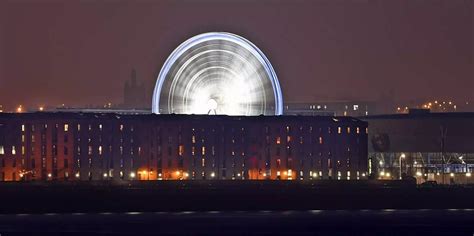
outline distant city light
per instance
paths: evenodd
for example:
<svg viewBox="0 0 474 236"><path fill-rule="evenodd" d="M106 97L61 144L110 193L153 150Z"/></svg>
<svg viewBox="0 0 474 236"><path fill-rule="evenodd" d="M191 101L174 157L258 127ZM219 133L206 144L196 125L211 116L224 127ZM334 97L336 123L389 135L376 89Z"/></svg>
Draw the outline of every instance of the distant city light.
<svg viewBox="0 0 474 236"><path fill-rule="evenodd" d="M23 108L22 105L19 105L16 110L18 112L16 113L20 113L23 112Z"/></svg>

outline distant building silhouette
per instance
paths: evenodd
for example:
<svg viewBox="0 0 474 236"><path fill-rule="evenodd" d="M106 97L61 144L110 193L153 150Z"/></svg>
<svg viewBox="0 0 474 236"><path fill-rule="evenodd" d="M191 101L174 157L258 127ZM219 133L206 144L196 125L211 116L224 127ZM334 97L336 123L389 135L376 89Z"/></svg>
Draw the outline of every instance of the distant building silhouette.
<svg viewBox="0 0 474 236"><path fill-rule="evenodd" d="M123 108L143 109L148 107L148 101L145 87L143 83L139 83L137 80L137 74L135 69L132 69L131 75L131 79L130 80L125 82L124 89L124 95Z"/></svg>

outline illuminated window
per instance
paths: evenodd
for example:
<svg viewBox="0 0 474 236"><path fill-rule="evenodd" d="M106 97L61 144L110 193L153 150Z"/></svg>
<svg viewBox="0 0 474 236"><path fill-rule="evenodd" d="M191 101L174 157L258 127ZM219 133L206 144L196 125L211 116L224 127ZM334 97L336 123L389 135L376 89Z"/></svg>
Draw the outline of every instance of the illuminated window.
<svg viewBox="0 0 474 236"><path fill-rule="evenodd" d="M21 154L24 155L25 155L25 146L21 146Z"/></svg>
<svg viewBox="0 0 474 236"><path fill-rule="evenodd" d="M281 159L277 159L276 162L276 168L280 168L281 164Z"/></svg>
<svg viewBox="0 0 474 236"><path fill-rule="evenodd" d="M99 155L102 155L102 146L99 146L98 149Z"/></svg>
<svg viewBox="0 0 474 236"><path fill-rule="evenodd" d="M366 128L366 134L368 134L368 128Z"/></svg>
<svg viewBox="0 0 474 236"><path fill-rule="evenodd" d="M101 132L103 128L102 124L99 124L99 129Z"/></svg>
<svg viewBox="0 0 474 236"><path fill-rule="evenodd" d="M205 158L203 158L202 157L201 162L202 167L205 167Z"/></svg>
<svg viewBox="0 0 474 236"><path fill-rule="evenodd" d="M300 136L300 144L303 144L304 142L303 138L304 137Z"/></svg>
<svg viewBox="0 0 474 236"><path fill-rule="evenodd" d="M12 155L16 155L16 150L15 146L12 146L12 152L11 150Z"/></svg>
<svg viewBox="0 0 474 236"><path fill-rule="evenodd" d="M360 128L358 126L356 129L356 133L359 134L360 132Z"/></svg>
<svg viewBox="0 0 474 236"><path fill-rule="evenodd" d="M77 131L80 131L81 129L81 125L79 123L77 126Z"/></svg>
<svg viewBox="0 0 474 236"><path fill-rule="evenodd" d="M206 149L204 145L202 148L201 154L203 155L206 155Z"/></svg>
<svg viewBox="0 0 474 236"><path fill-rule="evenodd" d="M194 157L195 153L195 148L193 145L191 149L191 153Z"/></svg>
<svg viewBox="0 0 474 236"><path fill-rule="evenodd" d="M196 143L196 139L195 135L192 135L192 142L193 144Z"/></svg>
<svg viewBox="0 0 474 236"><path fill-rule="evenodd" d="M289 133L291 129L290 130L290 126L286 126L286 130L288 134Z"/></svg>
<svg viewBox="0 0 474 236"><path fill-rule="evenodd" d="M359 105L353 105L353 110L355 111L359 110Z"/></svg>
<svg viewBox="0 0 474 236"><path fill-rule="evenodd" d="M4 155L5 154L4 147L5 146L0 146L0 155Z"/></svg>
<svg viewBox="0 0 474 236"><path fill-rule="evenodd" d="M21 131L24 132L25 132L25 125L23 123L21 126Z"/></svg>
<svg viewBox="0 0 474 236"><path fill-rule="evenodd" d="M276 144L281 144L281 138L280 137L276 137Z"/></svg>
<svg viewBox="0 0 474 236"><path fill-rule="evenodd" d="M68 124L64 124L64 132L68 132L69 128Z"/></svg>
<svg viewBox="0 0 474 236"><path fill-rule="evenodd" d="M181 144L180 146L179 144L178 151L179 156L183 156L184 152L184 145Z"/></svg>
<svg viewBox="0 0 474 236"><path fill-rule="evenodd" d="M341 134L342 132L342 128L340 127L338 127L338 134Z"/></svg>
<svg viewBox="0 0 474 236"><path fill-rule="evenodd" d="M291 141L291 136L287 136L287 143L290 143Z"/></svg>
<svg viewBox="0 0 474 236"><path fill-rule="evenodd" d="M88 128L88 130L91 131L92 129L92 127L89 123Z"/></svg>
<svg viewBox="0 0 474 236"><path fill-rule="evenodd" d="M92 146L88 146L88 155L92 155L93 149L92 151Z"/></svg>
<svg viewBox="0 0 474 236"><path fill-rule="evenodd" d="M319 137L319 144L323 144L323 137Z"/></svg>
<svg viewBox="0 0 474 236"><path fill-rule="evenodd" d="M122 124L120 124L119 129L121 131L123 131L124 127L124 125Z"/></svg>
<svg viewBox="0 0 474 236"><path fill-rule="evenodd" d="M23 134L22 133L21 138L22 143L26 142L25 141L25 135Z"/></svg>
<svg viewBox="0 0 474 236"><path fill-rule="evenodd" d="M347 127L347 133L350 134L351 132L351 131L350 127Z"/></svg>

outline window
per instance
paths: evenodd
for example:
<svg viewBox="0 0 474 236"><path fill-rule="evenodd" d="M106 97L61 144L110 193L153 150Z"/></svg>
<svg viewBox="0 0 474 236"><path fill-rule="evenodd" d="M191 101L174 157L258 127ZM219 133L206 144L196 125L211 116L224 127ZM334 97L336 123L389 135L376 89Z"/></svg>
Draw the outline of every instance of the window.
<svg viewBox="0 0 474 236"><path fill-rule="evenodd" d="M92 155L93 149L92 151L92 146L88 146L88 155Z"/></svg>
<svg viewBox="0 0 474 236"><path fill-rule="evenodd" d="M178 151L179 156L183 156L184 152L184 145L181 144L180 146L179 144Z"/></svg>
<svg viewBox="0 0 474 236"><path fill-rule="evenodd" d="M99 124L99 129L101 132L103 128L102 124Z"/></svg>
<svg viewBox="0 0 474 236"><path fill-rule="evenodd" d="M64 124L64 132L68 132L69 128L68 124Z"/></svg>
<svg viewBox="0 0 474 236"><path fill-rule="evenodd" d="M0 146L0 155L4 155L5 154L4 147L5 146Z"/></svg>
<svg viewBox="0 0 474 236"><path fill-rule="evenodd" d="M359 105L353 105L353 110L355 111L359 110Z"/></svg>
<svg viewBox="0 0 474 236"><path fill-rule="evenodd" d="M350 134L351 132L351 128L349 127L347 127L347 133Z"/></svg>
<svg viewBox="0 0 474 236"><path fill-rule="evenodd" d="M323 137L319 137L319 144L323 144Z"/></svg>
<svg viewBox="0 0 474 236"><path fill-rule="evenodd" d="M203 156L206 155L206 147L204 146L203 145L201 153Z"/></svg>
<svg viewBox="0 0 474 236"><path fill-rule="evenodd" d="M21 131L24 132L25 132L25 125L23 123L21 126Z"/></svg>
<svg viewBox="0 0 474 236"><path fill-rule="evenodd" d="M358 126L356 129L356 133L359 134L360 132L360 128Z"/></svg>
<svg viewBox="0 0 474 236"><path fill-rule="evenodd" d="M122 131L123 131L124 127L124 125L122 123L119 127L119 130Z"/></svg>
<svg viewBox="0 0 474 236"><path fill-rule="evenodd" d="M81 129L81 125L79 124L77 124L77 131L80 131Z"/></svg>
<svg viewBox="0 0 474 236"><path fill-rule="evenodd" d="M103 146L99 146L98 149L99 155L102 155L103 148L101 147Z"/></svg>
<svg viewBox="0 0 474 236"><path fill-rule="evenodd" d="M16 150L15 146L12 146L12 150L11 151L12 155L16 155Z"/></svg>
<svg viewBox="0 0 474 236"><path fill-rule="evenodd" d="M340 127L338 127L338 134L341 134L342 132L342 128Z"/></svg>
<svg viewBox="0 0 474 236"><path fill-rule="evenodd" d="M281 144L281 139L282 138L278 137L276 139L276 144Z"/></svg>

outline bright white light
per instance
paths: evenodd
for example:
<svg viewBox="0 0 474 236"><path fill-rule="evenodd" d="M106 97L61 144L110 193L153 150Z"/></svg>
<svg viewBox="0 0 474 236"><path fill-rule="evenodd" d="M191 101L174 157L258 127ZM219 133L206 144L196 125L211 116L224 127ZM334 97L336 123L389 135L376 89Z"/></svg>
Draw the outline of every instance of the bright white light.
<svg viewBox="0 0 474 236"><path fill-rule="evenodd" d="M153 98L153 112L164 114L215 114L238 115L281 115L283 111L283 106L281 90L276 74L267 58L258 48L249 41L237 35L226 33L218 33L214 32L197 35L182 43L167 59L158 76Z"/></svg>
<svg viewBox="0 0 474 236"><path fill-rule="evenodd" d="M422 176L422 173L420 172L416 172L417 177L418 176Z"/></svg>
<svg viewBox="0 0 474 236"><path fill-rule="evenodd" d="M135 178L136 174L133 172L130 173L130 178Z"/></svg>

